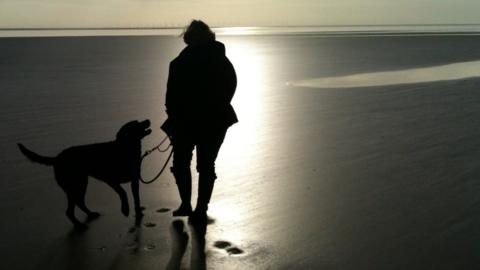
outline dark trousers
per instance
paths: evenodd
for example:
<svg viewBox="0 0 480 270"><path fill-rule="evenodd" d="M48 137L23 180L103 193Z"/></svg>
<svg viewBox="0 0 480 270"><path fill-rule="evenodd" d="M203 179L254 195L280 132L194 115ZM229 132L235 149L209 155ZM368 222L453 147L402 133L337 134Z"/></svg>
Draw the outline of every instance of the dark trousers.
<svg viewBox="0 0 480 270"><path fill-rule="evenodd" d="M211 128L204 131L194 132L179 132L172 137L173 153L173 166L171 170L175 177L176 181L182 201L182 204L186 204L190 205L191 189L191 173L190 168L193 151L196 147L197 161L197 170L199 174L199 187L198 194L197 209L205 211L207 210L216 177L215 168L215 161L226 134L227 128Z"/></svg>

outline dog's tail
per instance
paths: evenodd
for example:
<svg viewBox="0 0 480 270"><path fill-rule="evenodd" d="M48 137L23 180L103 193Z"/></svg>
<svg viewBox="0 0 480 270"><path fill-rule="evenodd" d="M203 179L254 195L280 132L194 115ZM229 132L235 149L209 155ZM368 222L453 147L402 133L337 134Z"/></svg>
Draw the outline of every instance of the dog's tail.
<svg viewBox="0 0 480 270"><path fill-rule="evenodd" d="M18 146L21 152L30 160L41 164L50 166L54 165L55 161L55 158L53 157L48 157L42 156L33 152L28 149L23 145L19 143Z"/></svg>

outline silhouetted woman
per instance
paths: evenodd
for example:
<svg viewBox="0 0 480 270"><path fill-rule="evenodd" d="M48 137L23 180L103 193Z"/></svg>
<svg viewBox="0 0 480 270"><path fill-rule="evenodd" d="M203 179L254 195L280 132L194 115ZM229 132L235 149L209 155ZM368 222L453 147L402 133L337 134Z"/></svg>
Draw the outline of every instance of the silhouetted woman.
<svg viewBox="0 0 480 270"><path fill-rule="evenodd" d="M173 166L171 170L175 178L182 203L179 208L173 212L173 216L190 216L191 220L206 220L208 206L216 177L215 170L215 161L226 134L227 129L238 120L231 103L236 87L236 76L234 68L225 54L225 45L215 40L215 35L206 23L195 19L186 29L183 35L183 39L187 46L170 64L169 75L167 84L166 103L168 118L161 128L171 137L173 148ZM197 169L199 173L198 196L195 211L192 212L191 200L192 178L190 168L192 153L195 147L197 155Z"/></svg>

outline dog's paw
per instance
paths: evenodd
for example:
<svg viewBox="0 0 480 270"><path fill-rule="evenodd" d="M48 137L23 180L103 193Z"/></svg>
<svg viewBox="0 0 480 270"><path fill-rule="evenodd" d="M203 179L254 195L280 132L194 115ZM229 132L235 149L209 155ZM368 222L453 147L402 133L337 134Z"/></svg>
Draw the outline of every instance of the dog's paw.
<svg viewBox="0 0 480 270"><path fill-rule="evenodd" d="M88 214L87 219L89 221L90 221L94 220L100 217L100 213L96 212L92 212Z"/></svg>
<svg viewBox="0 0 480 270"><path fill-rule="evenodd" d="M88 228L88 226L86 224L78 222L79 223L75 223L74 227L76 231L81 232L83 232L87 230Z"/></svg>
<svg viewBox="0 0 480 270"><path fill-rule="evenodd" d="M129 215L129 209L128 205L122 205L121 211L124 216L128 217Z"/></svg>
<svg viewBox="0 0 480 270"><path fill-rule="evenodd" d="M143 214L143 209L144 211L145 207L136 207L135 209L135 213L136 217L141 217L145 214Z"/></svg>

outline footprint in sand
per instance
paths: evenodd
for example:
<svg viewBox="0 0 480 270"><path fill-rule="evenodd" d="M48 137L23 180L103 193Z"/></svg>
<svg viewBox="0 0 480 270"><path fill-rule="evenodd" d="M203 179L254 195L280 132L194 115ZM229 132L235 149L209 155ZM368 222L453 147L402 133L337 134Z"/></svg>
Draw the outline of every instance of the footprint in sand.
<svg viewBox="0 0 480 270"><path fill-rule="evenodd" d="M149 228L157 226L155 225L157 224L150 222L148 222L144 224L144 226Z"/></svg>
<svg viewBox="0 0 480 270"><path fill-rule="evenodd" d="M155 211L158 213L165 213L171 210L168 208L161 208Z"/></svg>
<svg viewBox="0 0 480 270"><path fill-rule="evenodd" d="M107 247L102 245L102 246L95 248L95 249L99 251L104 252L107 250Z"/></svg>
<svg viewBox="0 0 480 270"><path fill-rule="evenodd" d="M244 251L239 248L235 247L230 247L232 248L227 248L226 251L231 255L240 255L244 253Z"/></svg>
<svg viewBox="0 0 480 270"><path fill-rule="evenodd" d="M220 249L225 249L229 247L231 247L232 244L226 241L216 241L214 244L214 246Z"/></svg>
<svg viewBox="0 0 480 270"><path fill-rule="evenodd" d="M138 248L138 244L134 242L133 243L127 244L125 247L125 249L134 249Z"/></svg>
<svg viewBox="0 0 480 270"><path fill-rule="evenodd" d="M233 244L227 241L216 241L214 244L215 247L219 249L223 249L230 255L239 255L244 254L244 251L241 249L232 245Z"/></svg>
<svg viewBox="0 0 480 270"><path fill-rule="evenodd" d="M150 243L146 245L144 249L148 251L150 251L156 248L155 244L151 243Z"/></svg>

